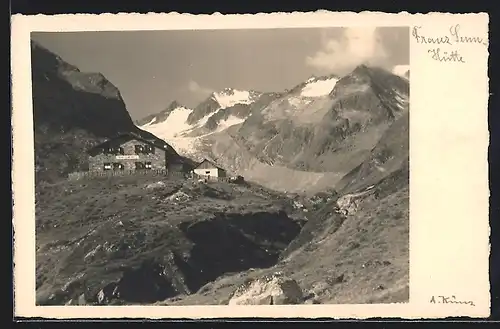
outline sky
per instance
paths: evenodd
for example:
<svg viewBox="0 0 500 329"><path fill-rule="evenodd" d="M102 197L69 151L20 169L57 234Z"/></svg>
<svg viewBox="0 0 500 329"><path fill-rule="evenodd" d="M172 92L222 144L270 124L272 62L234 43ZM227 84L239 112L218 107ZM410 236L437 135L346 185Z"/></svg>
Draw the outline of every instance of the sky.
<svg viewBox="0 0 500 329"><path fill-rule="evenodd" d="M344 75L360 64L377 65L391 70L398 65L409 65L409 27L368 27L352 28L331 27L327 28L204 30L61 32L32 32L32 38L67 62L86 72L100 72L119 89L129 112L134 120L159 112L175 100L188 107L194 107L214 92L228 87L243 90L254 90L266 92L290 89L311 77L331 74Z"/></svg>

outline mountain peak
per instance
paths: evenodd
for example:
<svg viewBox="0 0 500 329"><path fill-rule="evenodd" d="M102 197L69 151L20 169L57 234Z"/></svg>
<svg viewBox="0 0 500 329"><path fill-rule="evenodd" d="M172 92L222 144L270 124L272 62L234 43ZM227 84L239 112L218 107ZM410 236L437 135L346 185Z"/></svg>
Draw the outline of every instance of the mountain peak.
<svg viewBox="0 0 500 329"><path fill-rule="evenodd" d="M123 101L120 93L117 87L111 82L100 72L82 72L75 66L67 62L58 55L45 47L36 41L31 41L32 59L32 70L39 72L44 72L45 75L54 75L70 84L73 89L94 94L98 94L107 98Z"/></svg>
<svg viewBox="0 0 500 329"><path fill-rule="evenodd" d="M311 82L317 79L317 76L313 74L314 75L312 75L306 80L306 84L308 82Z"/></svg>
<svg viewBox="0 0 500 329"><path fill-rule="evenodd" d="M219 95L220 94L233 94L235 90L236 89L229 87L227 87L218 92ZM217 93L217 92L215 93L216 95Z"/></svg>
<svg viewBox="0 0 500 329"><path fill-rule="evenodd" d="M367 83L375 79L380 79L380 78L384 79L389 78L395 74L381 67L375 66L370 66L366 64L361 64L356 67L353 71L342 78L341 80L346 80L344 79L350 80L354 79L360 83L364 82Z"/></svg>
<svg viewBox="0 0 500 329"><path fill-rule="evenodd" d="M354 68L354 70L350 73L353 74L366 74L370 72L372 68L366 64L361 64Z"/></svg>
<svg viewBox="0 0 500 329"><path fill-rule="evenodd" d="M171 102L165 110L166 111L170 111L180 107L186 107L184 106L176 100L175 100Z"/></svg>
<svg viewBox="0 0 500 329"><path fill-rule="evenodd" d="M233 88L228 87L216 92L212 93L209 99L213 99L217 103L219 104L220 108L226 108L231 107L237 104L249 104L254 102L258 97L261 93L251 90L240 90Z"/></svg>
<svg viewBox="0 0 500 329"><path fill-rule="evenodd" d="M305 97L322 97L327 95L331 92L339 78L339 77L333 74L329 75L318 76L313 74L306 80L295 86L291 89L286 92L292 94L296 94Z"/></svg>

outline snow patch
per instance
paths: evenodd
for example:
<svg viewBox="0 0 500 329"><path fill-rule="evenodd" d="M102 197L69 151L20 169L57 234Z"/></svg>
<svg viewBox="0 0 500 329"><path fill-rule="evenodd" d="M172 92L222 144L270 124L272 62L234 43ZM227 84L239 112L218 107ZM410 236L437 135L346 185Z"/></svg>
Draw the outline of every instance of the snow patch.
<svg viewBox="0 0 500 329"><path fill-rule="evenodd" d="M199 143L199 139L205 136L191 137L184 137L164 138L160 136L158 137L162 138L168 143L177 151L182 154L187 155L191 155L196 153Z"/></svg>
<svg viewBox="0 0 500 329"><path fill-rule="evenodd" d="M308 97L319 97L328 95L333 89L338 80L339 79L331 78L326 80L319 80L312 82L308 82L304 88L302 89L301 96Z"/></svg>
<svg viewBox="0 0 500 329"><path fill-rule="evenodd" d="M232 115L225 120L219 122L218 124L217 131L219 132L228 128L234 125L236 125L244 122L246 120Z"/></svg>
<svg viewBox="0 0 500 329"><path fill-rule="evenodd" d="M178 107L172 111L165 121L157 124L152 124L150 123L140 127L140 128L145 130L161 138L165 139L175 137L180 133L193 127L187 123L187 118L192 111L184 107Z"/></svg>
<svg viewBox="0 0 500 329"><path fill-rule="evenodd" d="M155 124L147 124L140 127L140 128L153 134L164 140L172 146L178 152L186 154L191 154L196 151L197 141L197 137L183 137L184 134L204 124L212 114L208 115L203 118L195 125L191 125L187 123L187 119L192 110L184 107L178 107L172 111L165 121Z"/></svg>
<svg viewBox="0 0 500 329"><path fill-rule="evenodd" d="M251 104L253 101L249 91L231 90L230 92L226 92L214 93L213 97L214 97L221 107L221 108L225 108L233 106L237 104Z"/></svg>
<svg viewBox="0 0 500 329"><path fill-rule="evenodd" d="M209 118L217 113L217 111L212 113L211 113L203 117L199 120L198 121L192 129L197 128L195 127L200 127L206 124Z"/></svg>
<svg viewBox="0 0 500 329"><path fill-rule="evenodd" d="M288 102L291 106L298 107L296 108L308 105L311 101L312 100L295 97L292 97L288 99Z"/></svg>

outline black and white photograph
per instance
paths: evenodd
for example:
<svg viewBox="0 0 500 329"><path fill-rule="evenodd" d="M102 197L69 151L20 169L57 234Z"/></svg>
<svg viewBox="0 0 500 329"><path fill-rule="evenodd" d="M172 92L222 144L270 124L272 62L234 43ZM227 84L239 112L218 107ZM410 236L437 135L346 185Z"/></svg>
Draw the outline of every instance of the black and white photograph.
<svg viewBox="0 0 500 329"><path fill-rule="evenodd" d="M252 305L408 303L409 299L409 187L410 27L365 27L121 31L31 32L31 62L35 157L36 305Z"/></svg>

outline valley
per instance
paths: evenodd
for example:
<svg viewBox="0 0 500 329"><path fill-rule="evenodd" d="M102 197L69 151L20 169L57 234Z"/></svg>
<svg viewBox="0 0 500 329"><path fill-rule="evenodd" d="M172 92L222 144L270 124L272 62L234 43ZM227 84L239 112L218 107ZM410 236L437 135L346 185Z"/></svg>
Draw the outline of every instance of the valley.
<svg viewBox="0 0 500 329"><path fill-rule="evenodd" d="M408 111L408 99L409 86L407 80L381 69L360 66L343 78L333 76L313 77L285 92L269 94L252 91L246 92L230 89L221 91L223 98L216 92L194 109L171 106L157 115L151 115L137 122L140 128L156 135L172 145L182 154L196 159L211 158L230 170L264 186L282 191L316 193L329 186L334 186L339 180L361 164L394 121ZM288 177L293 177L293 187L289 183ZM216 99L225 99L221 105Z"/></svg>

